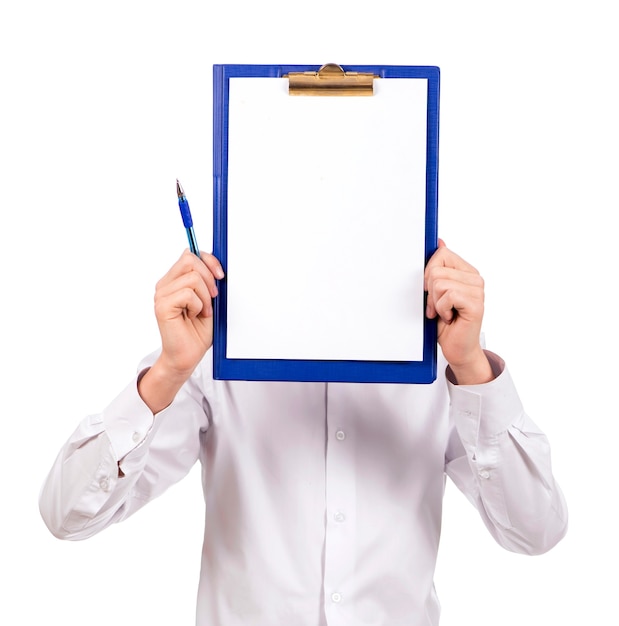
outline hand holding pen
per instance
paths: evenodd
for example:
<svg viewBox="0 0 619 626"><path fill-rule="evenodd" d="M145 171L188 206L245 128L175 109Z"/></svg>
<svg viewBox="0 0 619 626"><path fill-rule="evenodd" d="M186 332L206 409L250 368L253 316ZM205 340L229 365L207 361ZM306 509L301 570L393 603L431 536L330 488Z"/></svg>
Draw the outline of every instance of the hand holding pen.
<svg viewBox="0 0 619 626"><path fill-rule="evenodd" d="M155 311L162 344L161 355L139 382L138 390L143 400L155 414L171 403L179 389L192 373L211 346L213 338L213 314L212 299L218 295L216 281L225 277L220 262L212 255L199 251L193 230L193 224L184 192L177 180L177 194L190 246L157 284L155 295Z"/></svg>

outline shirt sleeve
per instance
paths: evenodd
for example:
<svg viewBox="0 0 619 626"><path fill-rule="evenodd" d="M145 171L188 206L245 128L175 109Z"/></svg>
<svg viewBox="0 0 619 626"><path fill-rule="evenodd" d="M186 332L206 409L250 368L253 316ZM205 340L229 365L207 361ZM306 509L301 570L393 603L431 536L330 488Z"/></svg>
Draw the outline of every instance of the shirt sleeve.
<svg viewBox="0 0 619 626"><path fill-rule="evenodd" d="M540 554L549 550L563 537L567 529L567 507L561 490L553 476L549 443L545 435L526 414L511 378L502 359L490 352L485 351L497 376L492 382L481 385L455 385L447 375L450 400L450 416L453 426L447 454L446 472L456 485L476 507L489 530L498 543L511 551L529 554Z"/></svg>
<svg viewBox="0 0 619 626"><path fill-rule="evenodd" d="M43 485L39 500L40 512L47 526L56 537L66 539L84 539L93 535L115 522L125 519L186 475L199 457L200 433L208 429L208 406L199 384L201 374L197 371L179 392L170 406L154 416L136 390L141 373L124 389L102 413L86 417L62 447ZM142 375L154 360L152 356L139 365Z"/></svg>

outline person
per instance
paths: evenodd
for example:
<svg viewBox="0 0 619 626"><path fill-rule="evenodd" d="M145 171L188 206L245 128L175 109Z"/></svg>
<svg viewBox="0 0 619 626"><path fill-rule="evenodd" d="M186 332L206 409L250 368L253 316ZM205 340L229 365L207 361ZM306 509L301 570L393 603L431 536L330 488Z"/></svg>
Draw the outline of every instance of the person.
<svg viewBox="0 0 619 626"><path fill-rule="evenodd" d="M348 626L352 625L437 626L441 609L432 583L440 535L442 499L447 475L475 506L492 536L507 550L536 555L552 548L566 533L567 513L564 497L552 474L548 439L526 414L503 359L481 347L481 329L484 306L484 282L477 270L442 243L426 265L427 317L437 317L440 366L436 381L430 385L225 381L213 379L210 352L213 334L212 306L223 271L216 257L202 252L201 259L187 250L157 284L154 305L162 346L139 365L137 376L101 413L84 419L60 451L40 493L40 513L52 533L62 539L84 539L128 517L186 475L197 460L201 461L205 507L205 525L196 617L197 626Z"/></svg>

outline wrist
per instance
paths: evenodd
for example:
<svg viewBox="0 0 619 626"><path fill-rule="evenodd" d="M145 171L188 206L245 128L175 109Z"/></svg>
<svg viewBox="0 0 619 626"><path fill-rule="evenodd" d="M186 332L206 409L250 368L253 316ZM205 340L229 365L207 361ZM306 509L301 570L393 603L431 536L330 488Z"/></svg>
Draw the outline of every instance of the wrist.
<svg viewBox="0 0 619 626"><path fill-rule="evenodd" d="M461 385L474 385L487 383L491 381L495 378L495 374L491 365L483 350L480 347L479 351L470 359L462 363L449 363L449 368L451 371L450 379L456 384Z"/></svg>
<svg viewBox="0 0 619 626"><path fill-rule="evenodd" d="M138 381L138 393L154 415L169 406L184 383L188 380L191 375L192 371L180 372L166 365L165 361L160 357L153 365Z"/></svg>

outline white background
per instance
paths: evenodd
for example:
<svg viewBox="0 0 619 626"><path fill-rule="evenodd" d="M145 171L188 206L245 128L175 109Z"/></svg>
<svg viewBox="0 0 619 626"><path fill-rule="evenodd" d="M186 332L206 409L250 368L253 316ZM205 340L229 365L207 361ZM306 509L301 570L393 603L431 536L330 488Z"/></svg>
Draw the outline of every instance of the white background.
<svg viewBox="0 0 619 626"><path fill-rule="evenodd" d="M197 472L133 518L84 543L59 542L46 531L37 511L38 489L60 445L85 414L101 410L129 380L139 359L159 343L151 305L155 283L186 246L173 188L177 176L187 190L201 247L209 250L211 237L211 64L226 63L433 64L442 68L439 213L441 237L483 272L487 284L486 334L489 346L506 358L528 411L551 438L555 472L566 494L571 514L569 535L552 552L540 557L514 556L495 545L464 498L449 485L446 496L444 529L436 580L444 608L442 626L483 625L617 624L615 562L618 555L614 512L617 421L616 382L617 323L614 236L618 205L617 36L611 1L430 2L317 0L311 3L230 0L216 4L189 0L4 1L0 10L0 243L2 287L0 331L2 411L0 570L2 577L1 624L192 624L201 539L202 504ZM265 285L275 280L278 268L265 268Z"/></svg>

